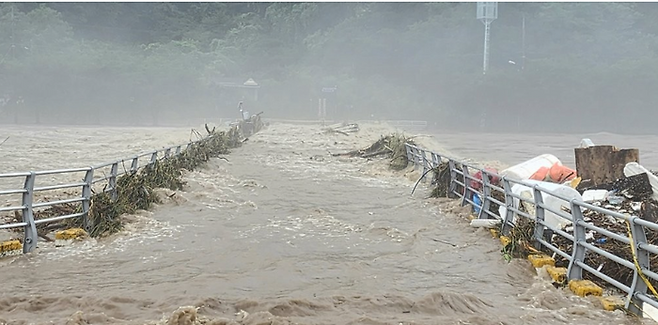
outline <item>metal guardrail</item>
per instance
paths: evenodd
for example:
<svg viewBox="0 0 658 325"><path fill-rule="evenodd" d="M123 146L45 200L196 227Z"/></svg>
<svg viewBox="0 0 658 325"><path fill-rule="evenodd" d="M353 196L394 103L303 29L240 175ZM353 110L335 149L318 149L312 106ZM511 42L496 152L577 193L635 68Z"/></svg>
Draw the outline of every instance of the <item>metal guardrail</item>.
<svg viewBox="0 0 658 325"><path fill-rule="evenodd" d="M18 179L23 181L23 187L0 191L0 196L21 195L20 205L0 207L0 212L12 212L21 214L22 222L17 222L6 224L0 224L0 229L6 229L24 227L23 253L27 253L32 251L36 248L38 239L36 225L44 223L82 217L84 229L89 231L89 223L88 216L93 186L102 183L102 192L109 192L116 196L118 177L130 172L136 172L142 168L153 164L160 159L166 159L179 155L184 150L204 139L200 139L188 143L147 152L131 157L88 167L80 168L0 174L0 179ZM35 220L34 215L35 209L49 208L57 205L81 202L82 208L80 212L66 215L56 216L45 219ZM36 193L62 189L78 189L81 196L51 201L35 202L38 198ZM46 175L67 176L72 179L84 175L82 181L60 184L36 186L41 177ZM103 170L109 167L109 174Z"/></svg>
<svg viewBox="0 0 658 325"><path fill-rule="evenodd" d="M407 158L416 169L422 168L424 174L447 160L450 170L449 195L460 199L462 205L476 205L472 198L472 193L478 193L481 198L480 209L477 218L482 219L501 219L501 234L508 235L518 216L536 221L533 236L535 248L545 248L569 261L567 272L567 281L582 279L584 270L618 289L626 294L625 307L636 315L641 315L644 302L658 309L658 302L655 291L647 279L658 281L658 271L650 271L650 258L658 254L658 246L647 241L647 232L658 231L658 224L647 221L637 216L621 213L590 204L578 199L572 199L538 185L523 181L512 180L460 161L406 143ZM630 286L624 284L585 262L586 251L602 256L611 262L617 263L633 271L633 279ZM634 260L630 261L603 249L587 241L587 231L593 231L625 245L629 245L633 252ZM582 212L587 210L591 210L608 216L618 222L628 224L628 234L620 234L608 229L604 229L586 221ZM572 250L568 252L562 251L546 236L547 232L557 236L561 236L573 242ZM549 213L572 225L560 230L546 222L545 218ZM556 198L569 207L569 212L556 209L544 203L546 197ZM533 191L533 199L512 193L512 188L517 183ZM506 208L503 216L490 212L492 202ZM522 201L534 205L534 211L527 213L519 209ZM490 178L495 176L501 180L502 188L490 183ZM494 192L504 193L505 202L501 202L493 197ZM482 172L482 180L471 176L471 171ZM477 192L471 185L473 181L480 185L482 192Z"/></svg>

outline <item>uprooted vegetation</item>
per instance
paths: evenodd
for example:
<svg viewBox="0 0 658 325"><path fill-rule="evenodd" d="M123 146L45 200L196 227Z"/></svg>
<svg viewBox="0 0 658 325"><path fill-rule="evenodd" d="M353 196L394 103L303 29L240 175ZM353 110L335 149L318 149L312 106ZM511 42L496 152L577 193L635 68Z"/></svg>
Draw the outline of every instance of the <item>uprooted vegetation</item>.
<svg viewBox="0 0 658 325"><path fill-rule="evenodd" d="M366 158L370 158L383 156L390 159L389 166L394 170L401 170L407 167L408 161L405 144L415 145L411 139L399 134L391 134L393 135L383 136L369 147L363 149L355 150L346 153L332 154L334 156L342 156Z"/></svg>
<svg viewBox="0 0 658 325"><path fill-rule="evenodd" d="M433 168L433 181L434 187L431 192L430 197L453 197L450 193L451 174L449 162L443 161L437 166ZM461 165L456 163L455 169L461 170Z"/></svg>

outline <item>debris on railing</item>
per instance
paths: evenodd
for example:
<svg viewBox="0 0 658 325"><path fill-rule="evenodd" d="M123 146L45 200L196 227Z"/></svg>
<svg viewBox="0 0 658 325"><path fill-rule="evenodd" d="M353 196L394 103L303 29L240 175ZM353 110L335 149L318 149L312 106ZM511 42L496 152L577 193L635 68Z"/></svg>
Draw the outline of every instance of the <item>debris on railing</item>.
<svg viewBox="0 0 658 325"><path fill-rule="evenodd" d="M433 182L434 186L430 195L430 197L449 197L449 190L451 179L450 167L448 161L443 161L438 166L433 169ZM455 167L461 171L461 164Z"/></svg>
<svg viewBox="0 0 658 325"><path fill-rule="evenodd" d="M41 220L56 216L68 215L82 212L82 208L81 204L65 203L57 205L51 206L44 210L38 211L34 211L34 220ZM48 242L53 242L54 240L47 235L53 231L70 228L71 223L69 219L54 222L37 224L36 227L38 237ZM23 217L20 211L15 210L14 212L13 219L8 220L9 223L19 223L23 221ZM23 228L13 228L9 231L23 232Z"/></svg>
<svg viewBox="0 0 658 325"><path fill-rule="evenodd" d="M649 178L654 175L639 169L636 162L626 164L634 166L636 173L626 172L624 176L611 182L588 187L583 193L583 200L587 201L594 205L623 214L634 215L650 222L656 223L658 218L658 203L654 198L654 193ZM600 255L587 251L585 257L585 262L589 265L618 281L628 286L632 283L635 271ZM629 226L626 222L592 210L584 210L583 214L585 221L624 237L632 238ZM587 242L630 262L634 261L634 256L630 246L593 231L588 231ZM553 236L553 243L560 249L564 251L571 251L574 242L560 236ZM652 231L646 231L647 243L658 244L658 232ZM604 286L608 285L604 281L588 273L583 273L584 278ZM653 270L658 269L658 256L652 254L649 268ZM556 265L563 266L569 265L567 260L556 256ZM573 227L567 227L563 229L569 233L573 232ZM658 287L658 282L651 279L651 284Z"/></svg>
<svg viewBox="0 0 658 325"><path fill-rule="evenodd" d="M632 285L634 270L593 252L587 251L585 255L585 263L616 280L628 286ZM626 201L613 205L606 201L595 202L594 205L600 205L604 208L622 213L637 215L644 219L654 222L658 206L654 201L637 203ZM633 251L629 245L590 230L587 235L587 242L630 262L634 261ZM585 221L611 232L626 237L631 237L631 231L626 222L592 210L585 210L583 214ZM572 252L573 242L561 236L553 236L552 241L561 251ZM604 287L609 286L606 282L585 271L582 278L590 280ZM648 243L658 243L658 233L654 231L648 231L646 234ZM649 269L654 270L658 269L658 256L651 254ZM560 256L555 256L556 266L568 266L569 262ZM568 227L564 230L569 233L573 233L573 227ZM658 286L658 282L649 279L654 286Z"/></svg>
<svg viewBox="0 0 658 325"><path fill-rule="evenodd" d="M216 157L222 158L232 148L238 147L245 141L245 137L259 131L264 125L261 120L259 113L226 131L217 131L205 126L208 135L200 140L191 144L177 155L165 156L158 159L137 170L126 170L124 174L116 178L116 186L112 188L105 188L101 191L91 195L87 219L90 226L87 230L92 237L107 235L121 230L123 225L122 215L133 213L138 210L147 210L155 203L160 203L161 199L155 190L159 188L164 188L172 190L182 190L185 185L182 175L182 169L191 171L205 163L211 158ZM55 217L79 214L83 215L83 207L81 203L62 203L43 209L34 208L34 219L38 221ZM46 235L52 231L70 228L82 228L84 223L83 218L77 217L37 224L37 235L47 241L54 241ZM10 223L20 223L23 219L20 212L16 211ZM22 232L24 227L9 228L10 231Z"/></svg>
<svg viewBox="0 0 658 325"><path fill-rule="evenodd" d="M407 167L408 161L405 144L414 144L412 140L401 135L397 134L392 134L381 138L370 146L364 149L355 150L345 153L332 154L332 156L346 156L353 157L370 158L380 156L386 156L391 159L390 167L395 170L401 170Z"/></svg>
<svg viewBox="0 0 658 325"><path fill-rule="evenodd" d="M89 234L95 237L100 235L113 233L121 229L122 225L119 217L126 213L133 213L137 210L148 210L153 203L160 203L160 199L154 190L158 188L167 188L173 190L182 190L185 184L182 178L182 169L192 171L212 158L227 154L230 148L238 147L242 142L241 138L244 134L239 126L231 129L227 132L210 131L207 137L195 143L180 154L164 160L157 161L139 171L123 175L117 180L117 187L116 200L112 200L111 193L105 192L92 196L92 203L89 214L89 218L94 227ZM259 131L263 123L258 123L261 115L253 115L249 121L259 129L249 129L248 135Z"/></svg>
<svg viewBox="0 0 658 325"><path fill-rule="evenodd" d="M349 133L355 133L359 131L360 130L358 124L354 123L347 124L345 123L341 123L337 124L331 125L325 128L324 127L324 132L327 133L337 133L349 136Z"/></svg>
<svg viewBox="0 0 658 325"><path fill-rule="evenodd" d="M648 178L652 191L652 195L653 199L658 201L658 177L645 168L637 162L629 162L624 166L623 172L626 177L630 177L634 175L642 174L646 174Z"/></svg>
<svg viewBox="0 0 658 325"><path fill-rule="evenodd" d="M636 215L643 219L655 223L658 218L658 178L636 162L640 154L637 149L618 150L613 146L597 146L589 145L582 148L576 148L577 174L582 177L582 182L575 187L582 196L581 200L586 201L606 209L629 215ZM590 251L586 251L585 263L625 285L631 286L636 271ZM522 224L517 221L509 236L511 241L505 249L506 254L522 256L533 251L528 249L533 241L534 221L522 217ZM634 256L630 245L618 241L593 231L586 232L587 242L630 262L634 262ZM631 231L626 222L592 210L586 210L582 211L586 222L622 236L631 238ZM563 252L571 252L573 248L573 241L561 236L554 235L548 240ZM602 286L609 286L604 280L588 272L584 272L583 277ZM559 229L573 235L573 227L570 222L554 225ZM658 233L654 231L646 231L647 242L658 244ZM557 266L566 267L570 262L557 254L553 254ZM520 204L519 209L526 211L529 215L534 216L534 204ZM649 268L653 270L658 269L658 256L652 255ZM552 157L544 154L542 163L548 164ZM543 166L538 168L550 175L550 170ZM653 285L658 287L658 282L651 279ZM553 166L560 165L560 162L553 162ZM534 162L536 167L538 162L537 156ZM521 173L511 173L514 177ZM545 219L550 212L546 211ZM569 210L562 206L562 210ZM546 249L545 253L552 253Z"/></svg>
<svg viewBox="0 0 658 325"><path fill-rule="evenodd" d="M505 260L509 261L513 258L525 258L530 254L537 252L537 250L532 246L534 239L535 221L527 218L519 218L515 223L513 229L512 227L507 237L509 239L502 249L503 257ZM518 209L527 213L527 209L523 206Z"/></svg>
<svg viewBox="0 0 658 325"><path fill-rule="evenodd" d="M502 185L494 186L491 177L485 182L477 172L491 176L494 172L449 158L434 166L434 175L432 192L433 196L449 196L453 193L462 199L462 205L468 205L477 213L470 225L476 227L491 227L500 222L499 234L504 247L502 251L505 259L509 260L515 257L540 257L550 261L551 267L561 269L563 279L578 280L583 278L606 288L626 286L629 290L626 308L639 315L643 312L642 302L657 308L658 302L656 272L658 268L658 254L655 254L658 243L658 231L652 230L658 227L658 176L635 161L639 154L636 149L618 151L612 146L594 146L590 139L584 139L577 151L591 155L579 158L576 170L566 167L553 155L545 154L503 170L500 176L504 176ZM410 147L408 153L413 162L426 168L424 163L415 158L419 156L440 156L440 154ZM587 160L596 161L596 167L583 166L582 162ZM478 208L489 205L489 213L481 213ZM543 227L539 227L537 217L543 215ZM495 200L502 202L501 206L492 209ZM556 282L564 284L564 280L550 275ZM572 220L579 220L575 229ZM614 261L623 259L623 264Z"/></svg>

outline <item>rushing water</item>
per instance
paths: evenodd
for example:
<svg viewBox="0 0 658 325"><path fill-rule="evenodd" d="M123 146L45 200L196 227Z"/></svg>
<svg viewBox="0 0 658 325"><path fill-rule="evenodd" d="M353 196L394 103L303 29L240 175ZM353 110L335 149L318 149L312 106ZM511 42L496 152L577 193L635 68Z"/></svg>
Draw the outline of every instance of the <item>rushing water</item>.
<svg viewBox="0 0 658 325"><path fill-rule="evenodd" d="M365 147L392 129L379 125L363 126L358 135L326 134L316 125L273 124L222 159L214 159L201 169L185 174L189 186L152 210L126 216L127 226L123 232L101 240L87 240L59 247L41 241L36 253L0 260L0 324L332 324L635 324L639 322L618 312L604 312L595 298L577 298L567 290L557 289L523 260L503 261L499 243L486 232L468 226L466 210L450 200L426 199L426 189L409 195L419 173L411 171L390 172L386 160L337 157L328 155ZM19 144L11 147L9 141L0 147L8 158L2 164L4 172L77 166L110 160L139 151L189 140L189 129L55 129L22 131ZM503 152L490 157L491 144L462 137L418 137L419 143L434 150L449 150L484 161L494 160L505 161ZM514 159L534 155L536 146L516 141L515 147L501 145L498 149L518 152Z"/></svg>

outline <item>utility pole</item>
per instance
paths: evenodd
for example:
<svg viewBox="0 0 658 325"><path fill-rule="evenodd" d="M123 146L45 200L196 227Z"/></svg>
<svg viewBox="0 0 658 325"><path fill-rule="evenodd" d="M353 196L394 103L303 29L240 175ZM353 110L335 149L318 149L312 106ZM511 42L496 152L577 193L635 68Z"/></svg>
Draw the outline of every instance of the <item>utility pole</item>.
<svg viewBox="0 0 658 325"><path fill-rule="evenodd" d="M525 42L526 35L525 24L525 14L523 14L522 19L522 55L521 70L524 70L526 58L526 52L525 47L526 49Z"/></svg>
<svg viewBox="0 0 658 325"><path fill-rule="evenodd" d="M490 26L493 21L497 18L497 2L477 2L477 9L476 18L484 23L485 29L484 41L483 60L483 74L486 74L489 64L489 54L490 32Z"/></svg>
<svg viewBox="0 0 658 325"><path fill-rule="evenodd" d="M12 5L11 10L11 37L10 35L11 41L11 45L10 52L11 50L11 55L12 61L15 57L15 52L14 54L15 46L15 36L14 29L15 31L14 24L14 8Z"/></svg>

